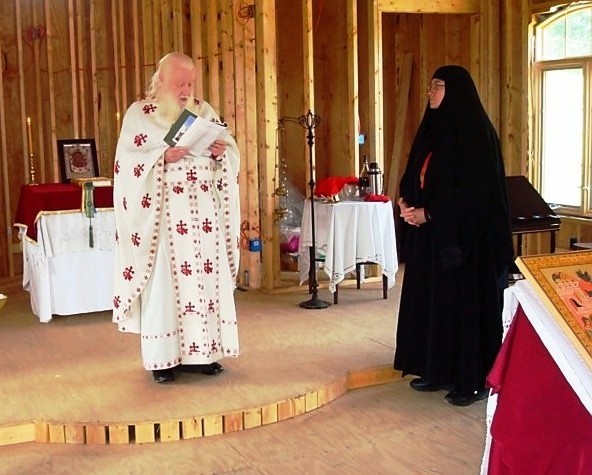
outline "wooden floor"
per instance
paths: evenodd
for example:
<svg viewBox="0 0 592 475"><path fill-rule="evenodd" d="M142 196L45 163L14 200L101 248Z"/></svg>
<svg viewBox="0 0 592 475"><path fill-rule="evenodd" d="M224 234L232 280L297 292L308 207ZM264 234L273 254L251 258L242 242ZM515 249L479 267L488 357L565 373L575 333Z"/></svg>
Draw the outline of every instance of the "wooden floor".
<svg viewBox="0 0 592 475"><path fill-rule="evenodd" d="M444 404L444 392L416 393L391 368L401 274L395 287L383 301L380 283L363 284L362 288L340 286L339 304L323 310L304 310L297 304L309 298L305 291L267 295L254 291L236 292L241 348L240 358L224 360L225 372L215 377L181 373L173 385L157 385L141 365L138 336L118 333L108 312L58 317L43 325L30 312L28 294L15 286L0 289L9 298L0 318L0 474L198 474L358 474L478 474L485 440L485 401L463 408ZM330 292L322 288L320 297L332 303ZM98 436L97 427L107 434L104 441Z"/></svg>

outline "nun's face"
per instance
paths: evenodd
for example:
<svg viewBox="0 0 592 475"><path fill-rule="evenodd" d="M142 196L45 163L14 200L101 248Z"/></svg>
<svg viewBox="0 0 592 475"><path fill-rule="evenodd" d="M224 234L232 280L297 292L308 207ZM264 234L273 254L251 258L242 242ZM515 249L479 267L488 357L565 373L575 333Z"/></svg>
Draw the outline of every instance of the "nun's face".
<svg viewBox="0 0 592 475"><path fill-rule="evenodd" d="M428 100L429 98L429 107L432 109L437 109L440 105L445 95L445 82L442 80L437 78L433 78L430 85L427 90Z"/></svg>

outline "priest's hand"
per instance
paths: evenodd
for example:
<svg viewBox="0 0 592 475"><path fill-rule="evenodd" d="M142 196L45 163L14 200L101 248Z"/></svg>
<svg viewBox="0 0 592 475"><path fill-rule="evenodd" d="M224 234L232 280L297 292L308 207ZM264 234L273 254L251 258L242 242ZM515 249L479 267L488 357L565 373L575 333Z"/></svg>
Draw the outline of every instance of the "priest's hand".
<svg viewBox="0 0 592 475"><path fill-rule="evenodd" d="M165 151L164 156L166 163L175 163L177 162L189 153L189 149L186 147L178 146L170 147Z"/></svg>
<svg viewBox="0 0 592 475"><path fill-rule="evenodd" d="M217 159L219 156L223 155L226 149L227 145L227 143L223 140L217 139L210 145L208 150L209 150L213 159Z"/></svg>

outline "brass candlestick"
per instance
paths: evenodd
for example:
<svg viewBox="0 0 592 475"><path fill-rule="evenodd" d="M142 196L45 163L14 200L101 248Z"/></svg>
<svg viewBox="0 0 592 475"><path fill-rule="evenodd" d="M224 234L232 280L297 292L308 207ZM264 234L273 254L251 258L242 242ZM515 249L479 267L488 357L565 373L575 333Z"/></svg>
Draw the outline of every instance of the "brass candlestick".
<svg viewBox="0 0 592 475"><path fill-rule="evenodd" d="M29 160L29 173L30 185L37 185L35 175L35 169L34 158L32 138L31 125L31 118L27 116L27 134L28 138Z"/></svg>
<svg viewBox="0 0 592 475"><path fill-rule="evenodd" d="M29 184L32 185L37 185L35 174L34 153L30 151L29 156L29 176L30 180Z"/></svg>

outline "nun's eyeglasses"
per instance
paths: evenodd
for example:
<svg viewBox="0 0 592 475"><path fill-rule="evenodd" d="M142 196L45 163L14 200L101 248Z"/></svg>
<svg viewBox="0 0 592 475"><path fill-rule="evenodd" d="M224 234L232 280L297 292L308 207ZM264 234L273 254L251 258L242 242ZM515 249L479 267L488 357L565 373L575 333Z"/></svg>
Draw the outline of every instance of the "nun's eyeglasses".
<svg viewBox="0 0 592 475"><path fill-rule="evenodd" d="M445 88L445 84L443 83L433 83L427 87L427 91L428 93L432 93L436 91L441 88Z"/></svg>

